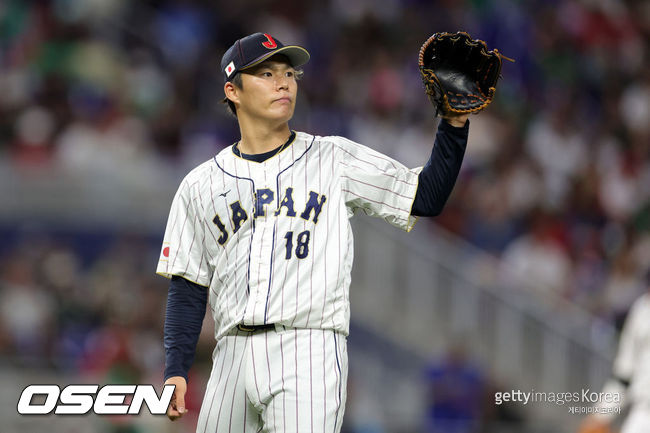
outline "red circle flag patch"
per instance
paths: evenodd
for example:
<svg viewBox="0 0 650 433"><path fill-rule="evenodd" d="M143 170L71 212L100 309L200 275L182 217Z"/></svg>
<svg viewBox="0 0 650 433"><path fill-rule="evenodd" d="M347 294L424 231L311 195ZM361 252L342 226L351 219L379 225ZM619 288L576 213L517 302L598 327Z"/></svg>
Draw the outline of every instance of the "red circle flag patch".
<svg viewBox="0 0 650 433"><path fill-rule="evenodd" d="M165 257L169 257L169 253L170 249L169 247L165 247L162 252Z"/></svg>

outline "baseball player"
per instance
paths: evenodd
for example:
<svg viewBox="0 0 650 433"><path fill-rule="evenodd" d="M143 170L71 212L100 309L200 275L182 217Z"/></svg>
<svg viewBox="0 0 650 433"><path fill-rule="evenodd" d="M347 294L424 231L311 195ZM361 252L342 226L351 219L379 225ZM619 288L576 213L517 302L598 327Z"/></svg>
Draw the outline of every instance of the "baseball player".
<svg viewBox="0 0 650 433"><path fill-rule="evenodd" d="M612 378L605 384L602 394L619 395L616 403L609 402L605 399L596 405L596 413L585 419L580 429L581 433L610 431L609 426L618 412L613 409L629 406L630 410L621 429L621 433L647 433L650 429L650 280L650 269L646 274L647 292L633 303L620 336L618 352L614 362Z"/></svg>
<svg viewBox="0 0 650 433"><path fill-rule="evenodd" d="M393 159L343 137L312 135L291 130L288 124L294 112L300 68L310 57L304 47L285 45L268 34L257 33L237 40L221 59L226 101L239 123L241 139L191 171L181 183L172 204L156 273L170 279L164 334L166 356L165 383L177 385L167 416L174 420L184 415L187 379L207 304L216 326L213 364L197 423L196 432L340 432L346 398L347 361L346 338L350 327L349 290L353 257L353 241L349 220L358 209L409 232L418 217L439 215L455 183L464 154L469 126L466 115L452 116L440 122L430 159L423 168L409 169Z"/></svg>

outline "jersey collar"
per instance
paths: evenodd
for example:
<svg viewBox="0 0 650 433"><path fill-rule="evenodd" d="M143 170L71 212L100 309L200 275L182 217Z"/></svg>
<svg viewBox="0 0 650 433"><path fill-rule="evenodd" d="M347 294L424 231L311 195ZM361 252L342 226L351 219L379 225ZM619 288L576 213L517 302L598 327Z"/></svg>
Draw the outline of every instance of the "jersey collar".
<svg viewBox="0 0 650 433"><path fill-rule="evenodd" d="M258 154L247 154L241 153L238 147L238 142L232 145L232 152L237 156L243 159L256 162L261 163L274 156L279 153L281 148L283 151L290 146L290 145L294 140L296 136L295 131L291 131L290 136L286 142L270 151L264 153Z"/></svg>

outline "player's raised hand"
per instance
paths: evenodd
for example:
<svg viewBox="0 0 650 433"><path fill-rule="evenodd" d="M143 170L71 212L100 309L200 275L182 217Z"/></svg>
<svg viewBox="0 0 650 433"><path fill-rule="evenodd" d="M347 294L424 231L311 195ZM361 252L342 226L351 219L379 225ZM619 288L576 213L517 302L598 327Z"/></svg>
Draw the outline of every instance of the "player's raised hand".
<svg viewBox="0 0 650 433"><path fill-rule="evenodd" d="M465 124L469 116L469 114L450 114L442 117L451 125L455 127L463 127Z"/></svg>
<svg viewBox="0 0 650 433"><path fill-rule="evenodd" d="M173 421L180 418L188 412L185 406L185 401L184 399L187 388L187 384L185 378L178 376L168 378L165 382L165 385L175 385L175 389L167 413L168 418Z"/></svg>

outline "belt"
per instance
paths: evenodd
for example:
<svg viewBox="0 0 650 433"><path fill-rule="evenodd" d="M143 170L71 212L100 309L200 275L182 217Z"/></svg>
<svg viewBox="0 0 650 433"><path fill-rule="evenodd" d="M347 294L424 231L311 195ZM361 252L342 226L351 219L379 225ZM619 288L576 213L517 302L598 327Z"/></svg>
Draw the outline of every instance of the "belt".
<svg viewBox="0 0 650 433"><path fill-rule="evenodd" d="M273 329L275 329L275 324L253 325L247 325L240 323L241 324L237 324L236 328L241 331L253 333L259 331L265 331Z"/></svg>

